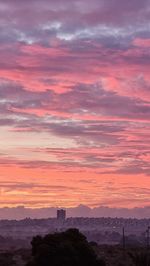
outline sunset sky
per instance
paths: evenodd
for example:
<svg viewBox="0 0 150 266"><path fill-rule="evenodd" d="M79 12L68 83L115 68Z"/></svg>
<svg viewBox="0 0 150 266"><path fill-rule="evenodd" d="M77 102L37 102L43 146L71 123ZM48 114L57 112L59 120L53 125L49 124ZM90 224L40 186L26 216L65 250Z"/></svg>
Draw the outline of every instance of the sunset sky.
<svg viewBox="0 0 150 266"><path fill-rule="evenodd" d="M150 205L150 0L25 0L0 0L0 207L14 207L20 205L34 208L56 206L72 207L82 204L92 207L100 206L119 207L142 207Z"/></svg>

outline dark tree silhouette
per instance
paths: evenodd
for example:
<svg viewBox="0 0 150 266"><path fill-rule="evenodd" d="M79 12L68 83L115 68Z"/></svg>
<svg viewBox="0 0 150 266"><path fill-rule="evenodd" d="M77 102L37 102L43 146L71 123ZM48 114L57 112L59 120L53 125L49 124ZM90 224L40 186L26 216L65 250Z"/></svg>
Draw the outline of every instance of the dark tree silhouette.
<svg viewBox="0 0 150 266"><path fill-rule="evenodd" d="M1 254L0 255L0 266L15 266L16 264L14 260L13 259L13 254L9 253L3 253Z"/></svg>
<svg viewBox="0 0 150 266"><path fill-rule="evenodd" d="M133 262L135 266L150 266L150 252L137 252L133 254L131 253L129 253L130 257L131 257Z"/></svg>
<svg viewBox="0 0 150 266"><path fill-rule="evenodd" d="M31 243L32 245L32 253L33 259L26 266L81 266L79 265L86 266L105 266L104 260L98 260L98 259L93 249L86 239L87 238L76 229L70 229L65 232L50 234L43 237L38 236L34 237Z"/></svg>

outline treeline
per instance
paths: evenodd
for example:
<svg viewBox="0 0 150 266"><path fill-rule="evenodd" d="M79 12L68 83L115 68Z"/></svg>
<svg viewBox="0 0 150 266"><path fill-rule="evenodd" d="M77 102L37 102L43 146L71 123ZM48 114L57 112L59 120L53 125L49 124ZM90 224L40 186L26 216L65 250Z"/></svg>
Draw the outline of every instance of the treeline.
<svg viewBox="0 0 150 266"><path fill-rule="evenodd" d="M150 266L150 250L143 248L138 247L130 248L123 248L120 246L100 246L94 242L88 242L85 236L76 229L70 229L64 232L58 232L53 234L49 234L45 236L37 236L32 239L31 244L31 250L23 249L15 251L9 252L2 252L0 255L0 266Z"/></svg>

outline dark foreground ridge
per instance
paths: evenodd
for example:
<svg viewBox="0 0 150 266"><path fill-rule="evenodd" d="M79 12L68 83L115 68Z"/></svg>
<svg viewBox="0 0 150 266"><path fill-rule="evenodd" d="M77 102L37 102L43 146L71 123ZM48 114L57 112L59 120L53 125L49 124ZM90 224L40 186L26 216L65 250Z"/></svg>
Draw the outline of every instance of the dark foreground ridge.
<svg viewBox="0 0 150 266"><path fill-rule="evenodd" d="M150 251L149 247L139 247L135 246L129 247L123 247L120 245L110 246L112 245L99 245L95 242L88 242L86 237L77 229L69 229L64 232L57 232L41 236L40 235L33 237L30 248L26 249L21 249L5 251L0 253L0 266L150 266Z"/></svg>

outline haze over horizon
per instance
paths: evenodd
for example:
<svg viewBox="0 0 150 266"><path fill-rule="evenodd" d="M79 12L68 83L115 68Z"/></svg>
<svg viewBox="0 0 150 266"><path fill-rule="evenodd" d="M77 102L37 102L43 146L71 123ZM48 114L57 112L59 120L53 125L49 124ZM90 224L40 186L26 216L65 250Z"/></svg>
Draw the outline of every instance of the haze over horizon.
<svg viewBox="0 0 150 266"><path fill-rule="evenodd" d="M128 0L124 1L116 0L56 0L32 0L28 1L12 0L0 0L0 163L0 211L6 206L13 210L20 204L27 208L46 208L50 206L72 208L81 204L94 208L101 206L107 206L110 211L117 208L139 208L139 211L150 207L150 0Z"/></svg>
<svg viewBox="0 0 150 266"><path fill-rule="evenodd" d="M66 216L67 218L74 217L99 218L103 217L108 218L108 217L115 218L121 218L128 219L126 218L139 219L149 219L150 217L150 206L145 207L141 208L130 208L132 209L124 208L110 208L105 206L101 206L93 208L91 208L85 205L80 204L80 205L75 207L69 208L64 208L66 211ZM15 220L13 219L19 220L28 218L35 219L39 219L56 218L57 214L57 210L60 209L55 207L43 208L27 208L23 206L18 206L16 207L10 208L8 207L0 208L0 220L8 219L9 220Z"/></svg>

